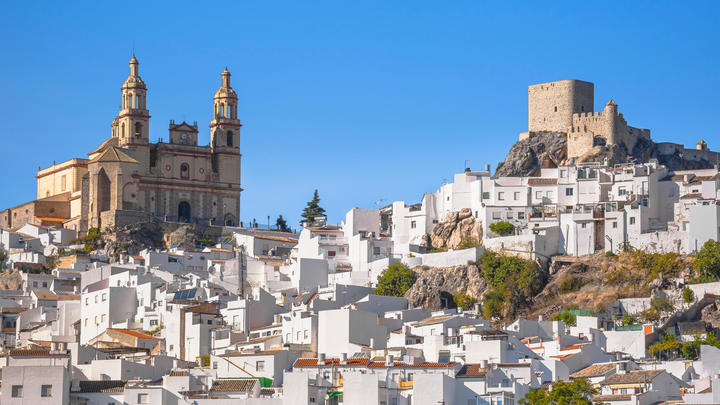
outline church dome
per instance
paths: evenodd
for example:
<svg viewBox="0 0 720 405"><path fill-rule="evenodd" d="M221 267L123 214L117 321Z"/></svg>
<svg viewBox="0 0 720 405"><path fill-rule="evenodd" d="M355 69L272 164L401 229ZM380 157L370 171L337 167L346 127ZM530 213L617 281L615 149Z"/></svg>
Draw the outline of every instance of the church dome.
<svg viewBox="0 0 720 405"><path fill-rule="evenodd" d="M221 87L217 90L214 96L215 99L224 98L228 98L237 99L237 95L230 85L230 77L231 75L227 68L221 73L222 81Z"/></svg>

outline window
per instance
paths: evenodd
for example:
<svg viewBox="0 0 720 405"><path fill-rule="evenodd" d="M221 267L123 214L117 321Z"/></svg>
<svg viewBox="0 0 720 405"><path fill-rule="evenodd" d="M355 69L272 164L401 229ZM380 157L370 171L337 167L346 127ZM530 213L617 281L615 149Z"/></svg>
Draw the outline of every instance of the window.
<svg viewBox="0 0 720 405"><path fill-rule="evenodd" d="M567 173L565 169L561 169L560 172L560 177L563 178L567 176Z"/></svg>
<svg viewBox="0 0 720 405"><path fill-rule="evenodd" d="M617 227L617 221L614 221L612 224L612 228L616 229Z"/></svg>
<svg viewBox="0 0 720 405"><path fill-rule="evenodd" d="M43 288L47 288L47 282L42 282L42 286Z"/></svg>
<svg viewBox="0 0 720 405"><path fill-rule="evenodd" d="M156 326L158 323L158 321L156 320L150 320L149 323L150 326Z"/></svg>
<svg viewBox="0 0 720 405"><path fill-rule="evenodd" d="M525 213L523 212L518 212L517 214L517 218L520 219L524 219L525 217Z"/></svg>
<svg viewBox="0 0 720 405"><path fill-rule="evenodd" d="M103 322L103 324L106 320L106 314L102 314L101 317L101 322Z"/></svg>
<svg viewBox="0 0 720 405"><path fill-rule="evenodd" d="M187 179L188 177L189 179L189 166L187 163L183 163L180 167L180 172L181 178Z"/></svg>
<svg viewBox="0 0 720 405"><path fill-rule="evenodd" d="M548 199L552 199L553 195L553 192L552 191L548 191L546 192L546 196Z"/></svg>
<svg viewBox="0 0 720 405"><path fill-rule="evenodd" d="M499 192L498 195L498 200L504 200L504 192Z"/></svg>
<svg viewBox="0 0 720 405"><path fill-rule="evenodd" d="M208 319L207 322L208 325L212 325L212 320L210 319Z"/></svg>
<svg viewBox="0 0 720 405"><path fill-rule="evenodd" d="M52 385L41 385L41 397L52 397Z"/></svg>
<svg viewBox="0 0 720 405"><path fill-rule="evenodd" d="M22 398L23 396L23 386L21 385L13 385L12 388L11 396L14 398Z"/></svg>
<svg viewBox="0 0 720 405"><path fill-rule="evenodd" d="M516 200L516 201L520 199L520 192L514 192L514 200Z"/></svg>
<svg viewBox="0 0 720 405"><path fill-rule="evenodd" d="M38 283L37 281L33 281L33 287L38 287Z"/></svg>
<svg viewBox="0 0 720 405"><path fill-rule="evenodd" d="M373 250L373 254L376 255L380 255L380 248L378 247L374 247Z"/></svg>
<svg viewBox="0 0 720 405"><path fill-rule="evenodd" d="M416 221L411 221L411 229L415 229L417 224L416 225Z"/></svg>
<svg viewBox="0 0 720 405"><path fill-rule="evenodd" d="M65 191L67 186L66 175L63 175L61 178L61 190L64 191Z"/></svg>
<svg viewBox="0 0 720 405"><path fill-rule="evenodd" d="M264 361L256 361L256 371L264 371Z"/></svg>
<svg viewBox="0 0 720 405"><path fill-rule="evenodd" d="M573 188L566 188L565 191L566 196L573 196Z"/></svg>
<svg viewBox="0 0 720 405"><path fill-rule="evenodd" d="M217 362L213 362L212 364L212 368L215 369L219 368L218 367L218 363Z"/></svg>
<svg viewBox="0 0 720 405"><path fill-rule="evenodd" d="M536 198L538 199L542 198L542 191L536 191Z"/></svg>
<svg viewBox="0 0 720 405"><path fill-rule="evenodd" d="M94 302L97 303L98 303L99 299L99 297L97 294L94 298Z"/></svg>
<svg viewBox="0 0 720 405"><path fill-rule="evenodd" d="M140 404L145 404L149 403L148 398L148 394L146 393L139 393L137 396L137 403Z"/></svg>
<svg viewBox="0 0 720 405"><path fill-rule="evenodd" d="M233 135L232 131L228 131L227 134L227 146L233 146Z"/></svg>
<svg viewBox="0 0 720 405"><path fill-rule="evenodd" d="M635 217L630 217L630 222L631 226L633 224L635 224Z"/></svg>
<svg viewBox="0 0 720 405"><path fill-rule="evenodd" d="M501 213L497 211L496 211L492 213L492 218L495 219L501 219Z"/></svg>
<svg viewBox="0 0 720 405"><path fill-rule="evenodd" d="M583 222L581 225L581 228L584 229L587 227L587 223Z"/></svg>
<svg viewBox="0 0 720 405"><path fill-rule="evenodd" d="M328 251L328 256L331 257L335 257L336 253L335 251Z"/></svg>
<svg viewBox="0 0 720 405"><path fill-rule="evenodd" d="M488 192L483 192L482 195L482 199L490 199L490 193Z"/></svg>
<svg viewBox="0 0 720 405"><path fill-rule="evenodd" d="M618 190L618 195L626 195L626 191L625 187L619 187Z"/></svg>
<svg viewBox="0 0 720 405"><path fill-rule="evenodd" d="M135 125L135 135L136 137L140 137L142 134L142 124L138 122Z"/></svg>
<svg viewBox="0 0 720 405"><path fill-rule="evenodd" d="M558 110L557 106L554 107L554 112L557 112Z"/></svg>
<svg viewBox="0 0 720 405"><path fill-rule="evenodd" d="M304 333L304 337L306 340L309 336L309 334L308 330L305 330Z"/></svg>
<svg viewBox="0 0 720 405"><path fill-rule="evenodd" d="M508 211L506 214L506 218L508 219L512 219L513 218L513 214L512 211Z"/></svg>
<svg viewBox="0 0 720 405"><path fill-rule="evenodd" d="M298 342L302 340L302 331L298 331L296 334L297 340Z"/></svg>
<svg viewBox="0 0 720 405"><path fill-rule="evenodd" d="M98 318L97 316L98 315L94 316L94 322L97 326L98 322Z"/></svg>
<svg viewBox="0 0 720 405"><path fill-rule="evenodd" d="M89 319L87 318L85 318L84 322L84 326L88 326Z"/></svg>

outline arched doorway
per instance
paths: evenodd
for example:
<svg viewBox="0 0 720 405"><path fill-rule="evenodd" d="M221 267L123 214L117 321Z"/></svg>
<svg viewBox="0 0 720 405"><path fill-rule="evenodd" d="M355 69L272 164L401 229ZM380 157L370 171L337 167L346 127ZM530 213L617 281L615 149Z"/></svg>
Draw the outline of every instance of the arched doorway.
<svg viewBox="0 0 720 405"><path fill-rule="evenodd" d="M230 214L226 214L225 216L224 223L225 226L235 226L236 223L234 215Z"/></svg>
<svg viewBox="0 0 720 405"><path fill-rule="evenodd" d="M179 203L178 210L178 221L181 222L190 222L191 216L191 208L189 203L184 201Z"/></svg>

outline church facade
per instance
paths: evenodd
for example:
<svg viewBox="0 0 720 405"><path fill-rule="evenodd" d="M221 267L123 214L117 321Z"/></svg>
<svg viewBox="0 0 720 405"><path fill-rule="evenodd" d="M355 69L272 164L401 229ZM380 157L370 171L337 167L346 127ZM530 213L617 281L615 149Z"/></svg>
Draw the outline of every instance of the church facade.
<svg viewBox="0 0 720 405"><path fill-rule="evenodd" d="M134 54L129 64L129 75L121 87L121 108L111 124L111 136L85 158L77 158L37 171L37 200L0 212L0 223L9 228L17 228L28 222L76 229L82 234L92 227L120 226L140 221L155 219L183 222L235 226L239 220L241 187L240 121L237 116L238 96L229 83L231 75L226 68L221 74L221 84L213 99L213 112L210 124L210 145L204 146L198 145L199 125L170 121L167 141L150 142L149 133L150 111L147 104L147 87L139 74L139 64ZM38 209L31 209L45 201L56 207L52 213L45 210L42 218L31 213Z"/></svg>

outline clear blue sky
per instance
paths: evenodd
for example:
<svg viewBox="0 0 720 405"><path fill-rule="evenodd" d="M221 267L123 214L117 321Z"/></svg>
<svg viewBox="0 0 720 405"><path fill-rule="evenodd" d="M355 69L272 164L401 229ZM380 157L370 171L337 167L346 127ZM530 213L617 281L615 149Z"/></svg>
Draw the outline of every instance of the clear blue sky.
<svg viewBox="0 0 720 405"><path fill-rule="evenodd" d="M199 121L202 145L208 143L213 94L219 85L219 73L227 65L240 100L243 194L241 219L265 222L281 213L296 227L300 212L316 187L332 222L339 222L350 207L373 207L376 200L416 202L462 169L466 159L475 170L490 162L494 168L527 125L526 85L571 77L596 83L596 107L613 97L631 125L652 129L653 139L693 145L703 136L712 148L719 149L717 99L719 93L719 2L537 2L519 3L467 1L437 2L361 1L259 2L88 2L5 2L0 5L0 148L3 165L1 209L34 199L36 168L86 154L110 136L110 124L117 110L132 48L140 60L140 72L149 89L148 104L151 114L151 139L166 137L169 119Z"/></svg>

